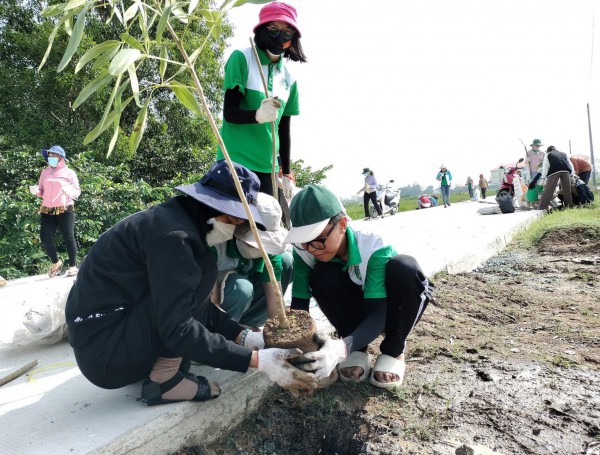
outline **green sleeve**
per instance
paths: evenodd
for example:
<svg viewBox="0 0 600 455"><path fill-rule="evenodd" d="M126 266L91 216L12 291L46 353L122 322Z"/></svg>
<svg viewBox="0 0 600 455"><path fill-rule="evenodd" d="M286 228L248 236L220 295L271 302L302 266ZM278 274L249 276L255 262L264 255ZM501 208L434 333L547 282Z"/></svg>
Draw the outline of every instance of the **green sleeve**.
<svg viewBox="0 0 600 455"><path fill-rule="evenodd" d="M235 50L229 58L225 66L225 70L223 86L224 91L238 87L241 93L244 94L248 78L248 68L245 56L241 51Z"/></svg>
<svg viewBox="0 0 600 455"><path fill-rule="evenodd" d="M310 299L311 295L309 286L309 282L312 271L311 267L305 263L303 259L299 256L294 248L293 254L294 272L294 277L292 289L292 297Z"/></svg>
<svg viewBox="0 0 600 455"><path fill-rule="evenodd" d="M289 96L286 102L283 114L281 115L286 116L298 115L300 114L297 84L295 81L291 86Z"/></svg>
<svg viewBox="0 0 600 455"><path fill-rule="evenodd" d="M276 281L281 281L281 277L283 269L282 255L269 255L269 258L273 267L274 274L276 278ZM263 266L261 276L261 282L270 282L270 278L266 267ZM261 260L264 266L264 261Z"/></svg>
<svg viewBox="0 0 600 455"><path fill-rule="evenodd" d="M375 251L370 257L367 265L367 269L364 287L364 298L386 298L387 296L385 284L385 279L386 267L391 257L395 256L398 253L390 246L386 246Z"/></svg>

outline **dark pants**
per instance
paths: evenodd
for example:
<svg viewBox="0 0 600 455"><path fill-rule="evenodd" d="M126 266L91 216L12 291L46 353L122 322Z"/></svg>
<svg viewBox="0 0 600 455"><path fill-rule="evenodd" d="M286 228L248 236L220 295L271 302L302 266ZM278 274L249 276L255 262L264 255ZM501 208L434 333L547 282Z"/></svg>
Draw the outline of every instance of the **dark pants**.
<svg viewBox="0 0 600 455"><path fill-rule="evenodd" d="M53 263L57 263L59 259L54 240L57 229L61 232L68 254L70 268L77 265L77 246L74 233L75 213L72 211L66 211L57 215L41 214L41 221L40 236L41 242L46 253Z"/></svg>
<svg viewBox="0 0 600 455"><path fill-rule="evenodd" d="M591 171L583 171L578 174L579 177L587 186L591 175Z"/></svg>
<svg viewBox="0 0 600 455"><path fill-rule="evenodd" d="M83 375L91 382L101 388L114 389L139 381L149 374L158 357L177 357L174 353L166 349L156 329L159 323L156 319L158 313L153 306L157 304L149 292L144 300L124 310L111 312L102 317L115 320L109 325L103 324L91 343L84 347L74 348L77 363ZM229 315L212 304L210 297L217 275L217 269L214 265L214 261L205 261L203 268L203 280L199 283L196 293L199 304L191 315L211 332L220 333L228 339L234 339L238 333L225 333L220 328L226 325L222 322L230 320ZM81 330L94 331L96 324L91 320L78 323L69 323L69 334L73 330ZM229 324L228 328L234 329Z"/></svg>
<svg viewBox="0 0 600 455"><path fill-rule="evenodd" d="M573 206L569 172L565 171L560 171L548 177L544 186L544 189L540 199L538 207L540 210L544 210L548 208L550 202L553 198L554 192L559 181L563 190L563 202L567 207L572 208Z"/></svg>
<svg viewBox="0 0 600 455"><path fill-rule="evenodd" d="M385 337L380 346L381 353L394 357L398 356L404 352L406 339L422 315L429 301L433 287L428 281L414 257L406 255L398 255L389 260L386 271L387 312L384 331ZM310 282L312 293L324 314L337 331L340 337L345 337L352 333L365 318L365 301L362 287L352 282L347 271L343 271L339 265L331 262L317 262L313 271Z"/></svg>
<svg viewBox="0 0 600 455"><path fill-rule="evenodd" d="M273 193L272 174L270 173L264 173L253 171L256 174L260 181L260 187L259 191L269 195L273 197Z"/></svg>
<svg viewBox="0 0 600 455"><path fill-rule="evenodd" d="M382 215L382 211L377 200L377 198L376 191L374 191L370 193L364 192L363 201L364 199L364 207L365 217L369 217L369 200L372 202L377 212L380 216Z"/></svg>
<svg viewBox="0 0 600 455"><path fill-rule="evenodd" d="M486 198L487 186L486 188L480 187L481 195L482 199L485 199Z"/></svg>

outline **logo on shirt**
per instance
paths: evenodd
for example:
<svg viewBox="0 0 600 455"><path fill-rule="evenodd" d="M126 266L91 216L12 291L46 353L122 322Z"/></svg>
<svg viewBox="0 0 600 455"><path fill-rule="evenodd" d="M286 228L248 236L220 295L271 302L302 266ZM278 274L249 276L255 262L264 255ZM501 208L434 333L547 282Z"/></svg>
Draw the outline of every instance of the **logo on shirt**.
<svg viewBox="0 0 600 455"><path fill-rule="evenodd" d="M362 278L359 267L358 265L354 265L353 268L353 272L358 279L358 280L362 281Z"/></svg>

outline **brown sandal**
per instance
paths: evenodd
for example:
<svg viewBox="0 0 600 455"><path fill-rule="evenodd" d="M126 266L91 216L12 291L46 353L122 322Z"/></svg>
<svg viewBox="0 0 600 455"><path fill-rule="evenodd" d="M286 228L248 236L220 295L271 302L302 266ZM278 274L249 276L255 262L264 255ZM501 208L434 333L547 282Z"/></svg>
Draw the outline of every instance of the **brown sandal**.
<svg viewBox="0 0 600 455"><path fill-rule="evenodd" d="M52 278L53 277L55 277L61 270L63 263L60 259L57 263L53 263L50 269L49 268L48 276Z"/></svg>

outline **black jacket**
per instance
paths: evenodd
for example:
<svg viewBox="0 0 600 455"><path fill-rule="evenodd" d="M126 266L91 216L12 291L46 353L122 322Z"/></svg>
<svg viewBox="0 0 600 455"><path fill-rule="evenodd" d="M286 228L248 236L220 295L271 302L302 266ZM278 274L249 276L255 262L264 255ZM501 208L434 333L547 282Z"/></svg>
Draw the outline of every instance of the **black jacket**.
<svg viewBox="0 0 600 455"><path fill-rule="evenodd" d="M217 320L211 319L214 334L192 316L200 305L213 305L207 300L206 289L211 288L216 277L216 263L203 241L202 226L206 226L206 219L195 219L193 207L201 205L184 196L178 196L163 203L127 217L100 236L81 265L76 282L69 295L66 306L66 317L69 328L69 342L75 349L84 347L96 336L106 337L111 331L111 325L116 330L129 309L137 305L148 305L155 313L151 319L158 322L150 329L155 330L167 349L179 356L218 368L246 372L252 351L227 340L233 339L244 329L224 312L218 312Z"/></svg>

